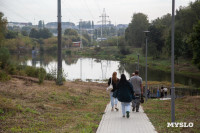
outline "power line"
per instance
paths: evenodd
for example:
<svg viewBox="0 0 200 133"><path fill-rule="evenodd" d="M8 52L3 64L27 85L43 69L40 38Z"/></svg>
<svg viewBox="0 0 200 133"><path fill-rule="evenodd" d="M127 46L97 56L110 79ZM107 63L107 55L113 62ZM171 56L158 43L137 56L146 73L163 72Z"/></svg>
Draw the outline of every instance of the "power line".
<svg viewBox="0 0 200 133"><path fill-rule="evenodd" d="M86 0L84 0L85 2L84 3L86 6L89 12L93 19L94 20L93 14L92 13L87 4Z"/></svg>
<svg viewBox="0 0 200 133"><path fill-rule="evenodd" d="M10 7L6 5L3 1L0 1L2 4L0 4L0 6L6 9L7 10L9 10L16 15L21 18L29 22L30 22L30 21L22 16L16 12L14 10L10 9Z"/></svg>
<svg viewBox="0 0 200 133"><path fill-rule="evenodd" d="M68 4L69 8L64 8L68 10L72 17L72 18L75 17L78 19L80 18L80 16L74 12L72 13L70 10L71 6L69 2L68 2L66 6L66 4L65 2L67 1L63 0L63 3L66 7L67 6Z"/></svg>
<svg viewBox="0 0 200 133"><path fill-rule="evenodd" d="M37 16L39 19L41 16L37 14L37 13L32 10L30 9L32 8L28 8L25 6L23 6L23 3L19 2L21 1L19 0L17 1L18 5L22 5L23 7L24 8L28 9L25 11L29 11L35 15L33 16ZM20 3L22 4L19 4Z"/></svg>
<svg viewBox="0 0 200 133"><path fill-rule="evenodd" d="M101 14L101 10L99 9L101 9L98 2L96 1L98 0L94 0L98 9L100 14Z"/></svg>

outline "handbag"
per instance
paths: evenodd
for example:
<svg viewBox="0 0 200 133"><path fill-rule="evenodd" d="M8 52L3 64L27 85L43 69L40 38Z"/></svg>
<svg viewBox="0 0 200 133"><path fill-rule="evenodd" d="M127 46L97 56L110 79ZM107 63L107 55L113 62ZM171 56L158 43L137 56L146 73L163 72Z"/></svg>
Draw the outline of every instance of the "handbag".
<svg viewBox="0 0 200 133"><path fill-rule="evenodd" d="M113 89L112 81L112 77L111 80L111 82L109 86L107 87L107 91L109 91Z"/></svg>
<svg viewBox="0 0 200 133"><path fill-rule="evenodd" d="M144 103L144 99L142 94L141 96L140 103Z"/></svg>

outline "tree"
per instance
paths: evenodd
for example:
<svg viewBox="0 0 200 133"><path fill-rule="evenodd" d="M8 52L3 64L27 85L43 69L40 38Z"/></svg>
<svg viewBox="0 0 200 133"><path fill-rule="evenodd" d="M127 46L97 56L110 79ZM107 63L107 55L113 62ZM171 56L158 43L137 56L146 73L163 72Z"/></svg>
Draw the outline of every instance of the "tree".
<svg viewBox="0 0 200 133"><path fill-rule="evenodd" d="M126 30L125 36L126 40L127 41L129 45L131 45L135 47L142 47L142 44L144 44L144 40L145 36L143 32L144 31L148 29L149 23L147 17L148 16L142 13L136 13L134 14L133 15L132 20L127 29Z"/></svg>
<svg viewBox="0 0 200 133"><path fill-rule="evenodd" d="M29 37L34 38L39 38L39 34L38 30L37 30L34 28L32 28L30 32Z"/></svg>
<svg viewBox="0 0 200 133"><path fill-rule="evenodd" d="M46 39L51 37L52 35L52 33L46 28L42 29L40 29L39 32L39 38L43 38Z"/></svg>
<svg viewBox="0 0 200 133"><path fill-rule="evenodd" d="M64 35L65 35L72 36L70 35L78 36L78 34L76 30L72 29L67 29L64 31Z"/></svg>
<svg viewBox="0 0 200 133"><path fill-rule="evenodd" d="M10 39L17 38L18 34L19 33L14 31L8 30L5 36L6 39Z"/></svg>
<svg viewBox="0 0 200 133"><path fill-rule="evenodd" d="M25 31L29 34L32 28L31 26L25 26L23 27L22 27L21 31Z"/></svg>
<svg viewBox="0 0 200 133"><path fill-rule="evenodd" d="M194 25L193 30L194 30L190 35L188 42L190 43L191 46L192 44L193 54L193 62L200 70L200 39L199 41L200 35L200 19L196 25Z"/></svg>
<svg viewBox="0 0 200 133"><path fill-rule="evenodd" d="M160 58L164 48L167 37L168 37L170 25L171 25L171 15L169 14L167 14L163 16L160 18L156 18L158 19L153 20L149 28L150 34L148 35L149 37L149 46L148 44L149 51L149 55L152 55L154 59L155 58ZM143 47L143 52L145 51L145 47Z"/></svg>
<svg viewBox="0 0 200 133"><path fill-rule="evenodd" d="M199 15L200 9L200 1L198 0L194 1L196 2L192 2L186 7L180 7L180 9L176 11L176 16L175 31L181 33L182 40L181 38L181 40L184 47L183 51L183 55L185 58L189 58L193 57L193 49L191 45L187 41L191 32L193 32L193 26L198 23L199 19L200 19Z"/></svg>
<svg viewBox="0 0 200 133"><path fill-rule="evenodd" d="M0 13L0 46L1 44L2 39L3 40L6 33L6 27L7 21L4 17L3 19L4 14L1 12Z"/></svg>
<svg viewBox="0 0 200 133"><path fill-rule="evenodd" d="M29 37L38 39L41 38L46 39L51 37L52 35L52 34L47 28L41 29L39 31L33 28L32 30L31 28L31 31L29 35Z"/></svg>
<svg viewBox="0 0 200 133"><path fill-rule="evenodd" d="M21 33L23 36L28 36L28 32L24 30L22 30Z"/></svg>

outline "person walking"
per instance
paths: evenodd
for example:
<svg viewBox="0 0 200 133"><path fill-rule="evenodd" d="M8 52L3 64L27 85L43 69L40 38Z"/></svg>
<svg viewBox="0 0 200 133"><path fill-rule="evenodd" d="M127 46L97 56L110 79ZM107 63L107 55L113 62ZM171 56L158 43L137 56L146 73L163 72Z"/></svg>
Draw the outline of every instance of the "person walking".
<svg viewBox="0 0 200 133"><path fill-rule="evenodd" d="M112 76L113 77L109 78L108 85L109 87L111 83L113 87L113 89L111 89L110 94L111 107L112 107L111 111L114 111L114 105L117 112L119 109L117 107L118 99L113 97L113 92L117 89L117 85L119 81L119 79L117 77L117 72L113 72Z"/></svg>
<svg viewBox="0 0 200 133"><path fill-rule="evenodd" d="M168 90L166 86L163 90L164 90L164 97L167 98L167 92Z"/></svg>
<svg viewBox="0 0 200 133"><path fill-rule="evenodd" d="M131 82L127 81L126 76L123 74L121 74L121 78L117 86L117 89L113 96L117 98L119 98L117 99L121 102L122 110L122 114L124 118L126 113L126 117L129 118L130 116L130 110L131 106L130 104L133 98L134 93L133 88L133 86L129 83Z"/></svg>
<svg viewBox="0 0 200 133"><path fill-rule="evenodd" d="M161 93L160 91L161 94L160 97L163 98L164 96L164 87L162 85L161 89Z"/></svg>
<svg viewBox="0 0 200 133"><path fill-rule="evenodd" d="M139 71L137 69L135 72L135 76L131 77L130 82L132 84L134 92L135 92L135 98L132 103L132 108L133 106L132 111L135 111L136 108L136 112L139 112L139 108L140 104L141 95L143 95L143 92L142 79L139 75Z"/></svg>

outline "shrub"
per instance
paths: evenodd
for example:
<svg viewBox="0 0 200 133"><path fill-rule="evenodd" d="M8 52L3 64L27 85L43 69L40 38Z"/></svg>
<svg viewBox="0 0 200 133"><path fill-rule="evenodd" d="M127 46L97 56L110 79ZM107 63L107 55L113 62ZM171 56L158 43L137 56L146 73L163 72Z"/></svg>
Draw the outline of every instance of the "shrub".
<svg viewBox="0 0 200 133"><path fill-rule="evenodd" d="M11 65L7 66L6 70L9 74L14 75L17 73L17 70L15 65L13 64L9 64Z"/></svg>
<svg viewBox="0 0 200 133"><path fill-rule="evenodd" d="M71 50L66 50L66 54L69 55L71 55Z"/></svg>
<svg viewBox="0 0 200 133"><path fill-rule="evenodd" d="M127 47L123 46L118 47L120 48L120 52L122 55L126 55L130 54L130 51Z"/></svg>
<svg viewBox="0 0 200 133"><path fill-rule="evenodd" d="M54 80L55 82L56 78L54 75L53 75L49 73L47 73L45 79L48 80Z"/></svg>
<svg viewBox="0 0 200 133"><path fill-rule="evenodd" d="M93 49L97 52L101 51L101 47L96 47Z"/></svg>
<svg viewBox="0 0 200 133"><path fill-rule="evenodd" d="M38 75L39 71L38 72L37 68L29 66L26 66L25 71L26 75L32 77L36 77L37 79Z"/></svg>
<svg viewBox="0 0 200 133"><path fill-rule="evenodd" d="M7 81L11 79L11 78L5 71L1 71L0 69L0 81Z"/></svg>
<svg viewBox="0 0 200 133"><path fill-rule="evenodd" d="M7 66L9 64L10 54L8 49L4 47L1 47L0 50L0 67L4 69L6 65Z"/></svg>
<svg viewBox="0 0 200 133"><path fill-rule="evenodd" d="M38 76L39 80L39 84L43 83L44 80L46 76L46 72L44 68L39 68L39 78Z"/></svg>

